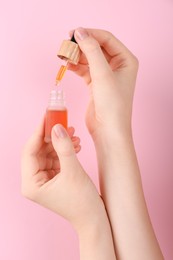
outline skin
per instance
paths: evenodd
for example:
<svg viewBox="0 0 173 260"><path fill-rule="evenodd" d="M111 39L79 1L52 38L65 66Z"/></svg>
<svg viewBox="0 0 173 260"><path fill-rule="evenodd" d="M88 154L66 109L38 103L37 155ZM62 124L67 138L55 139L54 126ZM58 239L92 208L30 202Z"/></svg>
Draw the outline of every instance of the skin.
<svg viewBox="0 0 173 260"><path fill-rule="evenodd" d="M117 258L123 260L161 260L163 257L152 227L144 197L141 181L140 173L134 147L132 135L131 124L132 106L138 66L138 60L124 45L109 32L101 30L78 28L75 32L75 38L79 45L82 53L78 66L69 65L68 69L73 71L84 79L88 86L90 95L88 107L86 113L86 124L94 142L97 154L101 193L109 216L113 233L113 237Z"/></svg>
<svg viewBox="0 0 173 260"><path fill-rule="evenodd" d="M94 185L82 167L76 156L75 152L80 151L80 139L74 135L74 128L70 128L66 131L60 124L53 127L51 137L52 141L48 144L44 142L44 118L43 121L25 145L22 155L21 171L22 173L22 194L29 199L49 209L62 216L71 223L77 233L79 238L81 259L86 260L90 259L97 260L103 260L107 259L116 260L110 226L104 205Z"/></svg>
<svg viewBox="0 0 173 260"><path fill-rule="evenodd" d="M97 154L102 200L92 182L80 164L75 154L80 150L79 138L73 136L74 131L68 129L68 134L59 124L52 129L52 144L44 144L44 120L27 143L24 149L22 157L22 192L24 196L63 216L72 224L78 234L79 238L81 259L110 260L115 259L115 250L117 259L128 260L159 260L163 258L150 221L143 193L140 174L132 138L131 119L133 98L138 67L138 62L135 56L117 39L111 33L101 30L78 28L75 32L75 37L82 52L78 66L69 65L68 69L73 71L84 79L89 89L89 102L86 114L86 124L94 142ZM111 224L112 235L109 222L108 218Z"/></svg>

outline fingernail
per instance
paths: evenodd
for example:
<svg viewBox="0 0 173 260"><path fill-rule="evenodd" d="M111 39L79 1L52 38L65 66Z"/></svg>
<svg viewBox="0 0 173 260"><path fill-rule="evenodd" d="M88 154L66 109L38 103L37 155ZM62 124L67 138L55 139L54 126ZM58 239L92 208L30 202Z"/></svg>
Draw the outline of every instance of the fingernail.
<svg viewBox="0 0 173 260"><path fill-rule="evenodd" d="M86 29L85 29L81 27L79 29L78 27L75 31L75 38L76 36L79 40L83 40L89 36L89 35Z"/></svg>
<svg viewBox="0 0 173 260"><path fill-rule="evenodd" d="M54 129L55 133L58 138L63 138L67 137L67 134L63 126L59 124L55 126Z"/></svg>

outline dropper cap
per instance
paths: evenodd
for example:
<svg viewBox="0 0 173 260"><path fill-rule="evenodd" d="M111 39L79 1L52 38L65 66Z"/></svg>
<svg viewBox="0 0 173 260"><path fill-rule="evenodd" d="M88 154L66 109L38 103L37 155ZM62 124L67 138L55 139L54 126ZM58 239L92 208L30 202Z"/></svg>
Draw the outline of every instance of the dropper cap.
<svg viewBox="0 0 173 260"><path fill-rule="evenodd" d="M77 65L78 61L79 63L80 53L80 49L75 39L74 34L73 34L72 38L69 40L64 40L61 45L61 46L57 55L58 57L69 62L70 63Z"/></svg>

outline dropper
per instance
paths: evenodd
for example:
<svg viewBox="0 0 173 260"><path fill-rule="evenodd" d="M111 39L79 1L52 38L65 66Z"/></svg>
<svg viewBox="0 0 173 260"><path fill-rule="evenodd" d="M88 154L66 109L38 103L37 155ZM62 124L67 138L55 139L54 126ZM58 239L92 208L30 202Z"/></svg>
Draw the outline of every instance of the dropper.
<svg viewBox="0 0 173 260"><path fill-rule="evenodd" d="M76 66L79 60L80 54L80 50L78 45L75 39L74 34L73 34L71 39L69 40L65 40L63 41L59 51L57 55L60 58L66 61L65 65L61 65L61 66L58 72L56 77L56 81L55 85L58 86L59 86L60 83L64 76L68 66L68 63L75 64Z"/></svg>
<svg viewBox="0 0 173 260"><path fill-rule="evenodd" d="M65 65L61 65L61 66L57 74L56 79L55 85L58 86L59 86L61 81L64 76L65 73L67 69L68 61L67 61Z"/></svg>

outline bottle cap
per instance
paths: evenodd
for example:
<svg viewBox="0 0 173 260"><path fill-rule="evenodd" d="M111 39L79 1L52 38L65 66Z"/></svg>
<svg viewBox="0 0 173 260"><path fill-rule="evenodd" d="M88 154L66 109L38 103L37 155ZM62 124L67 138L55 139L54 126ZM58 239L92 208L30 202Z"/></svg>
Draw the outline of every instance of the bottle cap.
<svg viewBox="0 0 173 260"><path fill-rule="evenodd" d="M73 64L77 65L78 62L80 57L80 49L74 37L74 33L71 39L72 40L64 40L62 43L58 53L57 56L62 59L68 61Z"/></svg>

